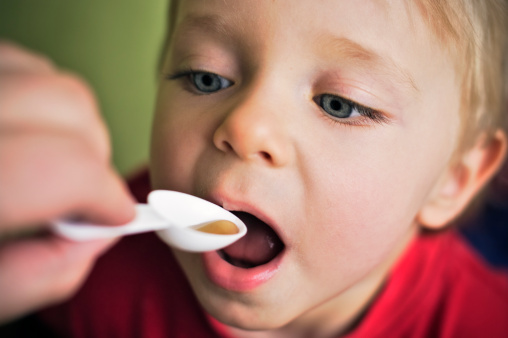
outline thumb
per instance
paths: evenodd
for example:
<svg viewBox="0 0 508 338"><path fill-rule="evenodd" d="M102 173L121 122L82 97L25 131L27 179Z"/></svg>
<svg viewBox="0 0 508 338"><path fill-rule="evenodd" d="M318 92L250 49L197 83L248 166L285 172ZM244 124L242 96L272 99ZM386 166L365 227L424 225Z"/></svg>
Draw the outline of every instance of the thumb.
<svg viewBox="0 0 508 338"><path fill-rule="evenodd" d="M0 308L0 323L13 319L28 312L36 310L56 302L64 300L72 295L82 284L92 267L96 259L116 241L112 240L100 240L91 242L77 243L71 242L55 236L48 236L39 238L33 238L17 242L9 243L0 249L0 255L0 296L2 300Z"/></svg>

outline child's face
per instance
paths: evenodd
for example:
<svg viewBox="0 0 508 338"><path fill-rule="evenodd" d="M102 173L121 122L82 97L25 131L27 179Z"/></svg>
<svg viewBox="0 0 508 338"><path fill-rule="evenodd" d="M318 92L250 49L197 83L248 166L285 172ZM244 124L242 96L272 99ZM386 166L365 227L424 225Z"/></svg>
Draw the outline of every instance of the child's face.
<svg viewBox="0 0 508 338"><path fill-rule="evenodd" d="M413 8L408 8L404 1L217 1L182 1L163 70L170 75L161 81L154 129L152 163L154 188L178 190L210 200L230 210L244 211L267 223L278 235L285 247L272 259L267 238L272 238L256 221L246 221L252 235L226 253L257 267L247 269L228 262L215 252L202 255L177 252L178 257L200 301L214 316L230 324L252 329L279 327L296 319L310 323L345 320L358 311L382 283L387 271L417 230L415 218L444 172L455 147L459 128L459 87L453 64Z"/></svg>

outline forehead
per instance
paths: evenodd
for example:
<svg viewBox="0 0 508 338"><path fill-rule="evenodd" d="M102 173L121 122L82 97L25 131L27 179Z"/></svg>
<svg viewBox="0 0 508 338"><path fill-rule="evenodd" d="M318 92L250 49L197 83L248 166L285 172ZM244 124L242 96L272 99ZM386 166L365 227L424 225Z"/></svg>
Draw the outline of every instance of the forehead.
<svg viewBox="0 0 508 338"><path fill-rule="evenodd" d="M233 37L242 33L251 33L248 28L254 28L260 46L270 42L269 38L286 32L297 34L302 37L312 36L314 39L316 34L331 34L341 36L354 36L358 41L371 39L373 35L378 38L384 36L403 38L409 35L415 38L427 35L429 29L423 29L420 15L416 14L415 7L402 0L387 1L373 0L322 0L318 1L304 0L185 0L174 2L172 8L175 13L171 13L177 27L189 29L195 27L205 30L212 29L211 33L218 32Z"/></svg>
<svg viewBox="0 0 508 338"><path fill-rule="evenodd" d="M224 39L229 38L231 42L243 42L250 47L268 48L274 36L283 37L297 36L301 42L291 45L295 51L302 48L318 47L312 50L317 52L334 53L333 45L338 46L344 52L365 60L380 56L389 62L398 61L389 58L392 49L405 50L425 49L422 59L432 56L436 56L435 52L441 50L441 45L437 44L429 29L424 23L416 7L405 1L359 0L352 1L328 0L315 1L303 0L186 0L177 2L173 8L171 30L181 33L198 32L219 35ZM336 37L335 42L325 37ZM293 43L292 39L287 39L288 43ZM316 42L309 46L309 41Z"/></svg>

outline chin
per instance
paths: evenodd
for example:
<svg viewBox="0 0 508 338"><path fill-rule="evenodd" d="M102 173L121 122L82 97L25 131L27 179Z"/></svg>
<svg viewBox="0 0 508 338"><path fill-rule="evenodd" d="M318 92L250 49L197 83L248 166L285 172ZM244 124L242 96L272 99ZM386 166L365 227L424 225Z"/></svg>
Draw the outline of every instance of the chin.
<svg viewBox="0 0 508 338"><path fill-rule="evenodd" d="M186 275L196 296L203 307L209 314L222 323L235 328L252 331L272 330L282 327L292 320L291 311L285 302L280 300L281 293L277 291L281 283L288 258L288 251L284 242L270 224L250 213L233 211L246 225L248 229L247 235L236 243L224 249L201 254L189 253L175 250L175 255Z"/></svg>
<svg viewBox="0 0 508 338"><path fill-rule="evenodd" d="M228 307L222 307L219 308L209 303L201 302L202 305L210 315L220 322L230 327L247 331L259 331L274 330L282 328L289 323L289 319L283 318L284 314L279 311L275 311L278 313L273 313L273 310L259 308L255 309L251 308L241 308L241 306L232 305Z"/></svg>

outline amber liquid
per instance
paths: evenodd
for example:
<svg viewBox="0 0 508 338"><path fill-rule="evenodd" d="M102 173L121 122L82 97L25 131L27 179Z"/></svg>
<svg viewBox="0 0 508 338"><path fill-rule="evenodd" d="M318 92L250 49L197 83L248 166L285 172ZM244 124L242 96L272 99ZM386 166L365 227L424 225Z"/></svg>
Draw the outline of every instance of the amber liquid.
<svg viewBox="0 0 508 338"><path fill-rule="evenodd" d="M209 223L201 224L193 228L199 231L207 233L217 234L221 234L230 235L239 233L239 229L233 222L225 220L221 220L212 222Z"/></svg>

